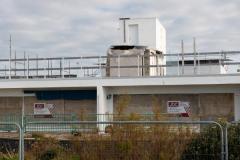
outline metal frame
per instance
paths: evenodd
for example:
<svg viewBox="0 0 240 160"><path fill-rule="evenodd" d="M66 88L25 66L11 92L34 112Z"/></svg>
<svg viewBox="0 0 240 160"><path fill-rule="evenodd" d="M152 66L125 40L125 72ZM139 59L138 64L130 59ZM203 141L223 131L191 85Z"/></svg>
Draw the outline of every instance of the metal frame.
<svg viewBox="0 0 240 160"><path fill-rule="evenodd" d="M21 127L18 123L12 123L4 122L0 122L0 125L11 125L16 126L19 132L19 158L17 159L21 160L24 160L24 135L23 131Z"/></svg>

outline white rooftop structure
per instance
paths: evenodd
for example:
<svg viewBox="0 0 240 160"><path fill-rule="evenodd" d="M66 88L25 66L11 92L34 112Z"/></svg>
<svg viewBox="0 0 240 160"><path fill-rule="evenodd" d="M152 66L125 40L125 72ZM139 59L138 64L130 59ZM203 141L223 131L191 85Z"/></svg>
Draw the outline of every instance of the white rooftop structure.
<svg viewBox="0 0 240 160"><path fill-rule="evenodd" d="M151 49L153 49L166 53L166 31L162 24L160 22L158 18L154 17L155 18L120 18L120 44L140 46L147 46Z"/></svg>
<svg viewBox="0 0 240 160"><path fill-rule="evenodd" d="M222 59L198 59L198 61L196 61L196 65L194 67L194 60L188 59L189 60L180 61L182 60L176 61L168 61L167 63L168 67L166 67L167 71L166 70L167 75L192 75L196 74L200 75L211 74L226 74L228 69L228 65L224 65L224 61L227 61Z"/></svg>

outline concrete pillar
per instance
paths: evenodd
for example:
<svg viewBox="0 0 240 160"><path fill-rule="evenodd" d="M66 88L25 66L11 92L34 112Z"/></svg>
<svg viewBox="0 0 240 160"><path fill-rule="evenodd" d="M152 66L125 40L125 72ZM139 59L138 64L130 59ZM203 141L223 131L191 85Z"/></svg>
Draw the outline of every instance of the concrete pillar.
<svg viewBox="0 0 240 160"><path fill-rule="evenodd" d="M107 95L107 113L109 114L113 114L113 94L111 94L108 90Z"/></svg>
<svg viewBox="0 0 240 160"><path fill-rule="evenodd" d="M240 91L239 91L235 93L234 94L234 113L235 121L239 121L240 119Z"/></svg>
<svg viewBox="0 0 240 160"><path fill-rule="evenodd" d="M113 113L113 98L111 94L110 94L108 89L107 88L102 86L98 86L97 89L97 112L98 116L97 117L97 121L110 121L112 120L111 115L107 115ZM98 127L100 131L100 132L104 132L104 130L107 125L101 125L101 123Z"/></svg>

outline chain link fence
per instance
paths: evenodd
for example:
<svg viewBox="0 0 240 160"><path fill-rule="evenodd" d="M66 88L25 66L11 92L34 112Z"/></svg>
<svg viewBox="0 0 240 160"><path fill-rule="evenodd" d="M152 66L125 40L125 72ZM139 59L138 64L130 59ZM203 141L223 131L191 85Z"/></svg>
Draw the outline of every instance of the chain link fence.
<svg viewBox="0 0 240 160"><path fill-rule="evenodd" d="M228 159L232 160L239 159L240 139L239 140L240 130L240 124L237 122L228 123L226 126L213 121L186 121L182 120L172 121L157 121L153 119L149 119L150 115L143 115L138 119L125 119L125 117L115 117L113 121L96 121L96 117L101 115L93 115L94 119L88 118L81 121L73 121L76 117L71 115L67 116L58 116L53 119L42 121L42 118L33 121L34 118L30 116L26 118L23 125L19 125L21 119L13 116L8 118L17 122L4 122L0 123L0 139L1 137L0 157L9 156L23 159L24 154L26 153L25 160L31 159L42 160L44 156L55 157L59 160L64 159L76 160L81 159L167 159L186 160L191 159L195 160L220 159ZM25 139L22 138L24 134ZM21 155L17 153L20 151ZM112 117L113 115L107 115Z"/></svg>
<svg viewBox="0 0 240 160"><path fill-rule="evenodd" d="M240 122L232 122L227 124L225 128L225 133L226 153L226 160L236 160L240 159L239 150L240 152Z"/></svg>
<svg viewBox="0 0 240 160"><path fill-rule="evenodd" d="M27 131L26 135L30 136L31 141L25 141L25 146L30 146L25 149L26 159L46 160L47 159L56 159L60 160L64 159L73 160L84 159L103 160L107 159L112 160L116 159L131 160L138 159L149 160L153 159L176 160L203 160L208 159L215 160L224 159L224 139L222 126L218 123L211 121L129 121L102 122L86 121L73 121L69 122L65 121L62 122L59 121L55 122L30 122L26 124L26 128L34 128L35 130ZM84 129L86 125L97 126L91 129ZM208 137L209 132L214 132L215 137ZM212 143L216 141L219 143Z"/></svg>
<svg viewBox="0 0 240 160"><path fill-rule="evenodd" d="M24 144L22 128L19 124L16 123L0 122L0 159L3 160L24 160L24 147L23 149Z"/></svg>

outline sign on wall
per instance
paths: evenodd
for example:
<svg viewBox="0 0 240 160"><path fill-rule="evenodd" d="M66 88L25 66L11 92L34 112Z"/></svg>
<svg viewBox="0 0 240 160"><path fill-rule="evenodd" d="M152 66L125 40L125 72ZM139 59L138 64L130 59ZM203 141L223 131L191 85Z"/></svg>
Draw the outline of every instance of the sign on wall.
<svg viewBox="0 0 240 160"><path fill-rule="evenodd" d="M41 103L34 103L34 116L49 117L51 117L52 113L51 115L51 110L55 107L51 104Z"/></svg>
<svg viewBox="0 0 240 160"><path fill-rule="evenodd" d="M168 101L167 104L167 112L171 114L180 114L184 117L189 117L190 108L190 104L189 102L175 101Z"/></svg>

